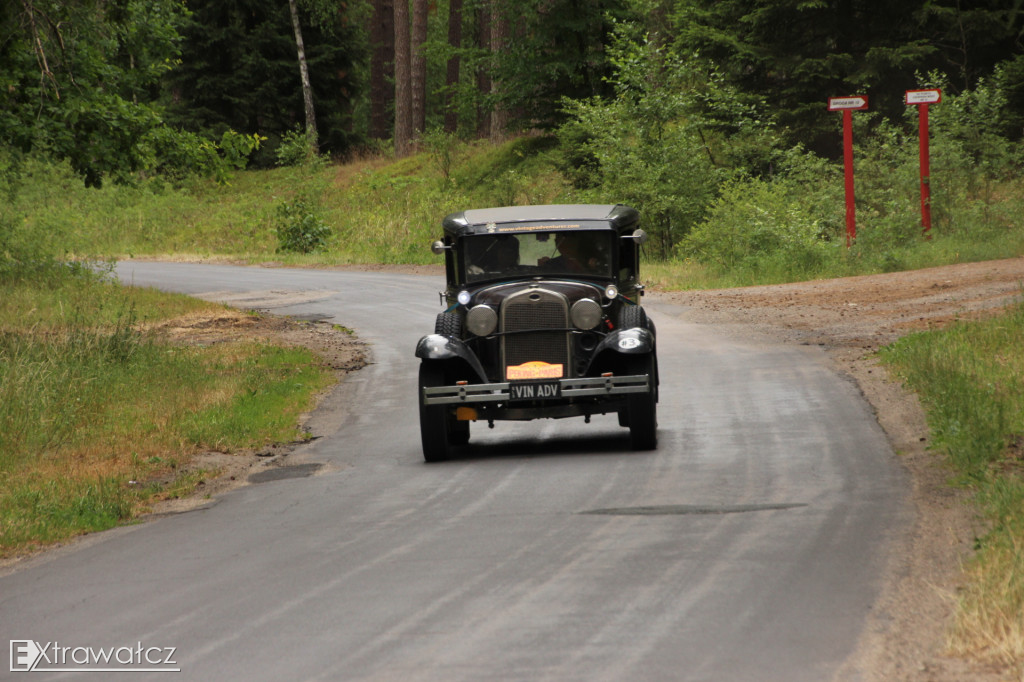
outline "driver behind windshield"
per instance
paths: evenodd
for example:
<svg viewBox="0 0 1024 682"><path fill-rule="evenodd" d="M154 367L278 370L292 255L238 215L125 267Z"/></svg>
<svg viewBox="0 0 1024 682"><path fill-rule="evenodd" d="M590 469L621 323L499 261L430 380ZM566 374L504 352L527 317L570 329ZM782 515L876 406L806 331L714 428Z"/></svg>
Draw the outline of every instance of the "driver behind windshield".
<svg viewBox="0 0 1024 682"><path fill-rule="evenodd" d="M545 270L551 272L562 272L600 274L602 267L601 249L594 241L587 239L587 234L555 233L555 245L559 255L552 258L542 258L537 262Z"/></svg>

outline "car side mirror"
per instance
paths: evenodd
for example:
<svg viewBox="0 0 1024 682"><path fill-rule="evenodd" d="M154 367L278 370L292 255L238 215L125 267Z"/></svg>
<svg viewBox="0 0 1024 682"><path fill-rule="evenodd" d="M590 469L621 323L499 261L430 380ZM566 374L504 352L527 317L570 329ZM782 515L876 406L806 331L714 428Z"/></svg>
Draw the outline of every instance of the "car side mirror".
<svg viewBox="0 0 1024 682"><path fill-rule="evenodd" d="M451 249L451 246L445 245L443 241L438 240L432 243L431 247L431 251L435 254L440 255L444 253L444 251Z"/></svg>
<svg viewBox="0 0 1024 682"><path fill-rule="evenodd" d="M632 239L638 244L644 244L647 240L648 236L646 232L642 229L637 228L632 234L624 236L623 239Z"/></svg>

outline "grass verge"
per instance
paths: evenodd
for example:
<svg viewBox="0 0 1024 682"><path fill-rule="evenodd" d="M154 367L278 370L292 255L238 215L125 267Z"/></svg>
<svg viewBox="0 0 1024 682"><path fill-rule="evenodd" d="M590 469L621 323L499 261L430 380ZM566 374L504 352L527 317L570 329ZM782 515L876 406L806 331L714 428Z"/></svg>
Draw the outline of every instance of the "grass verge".
<svg viewBox="0 0 1024 682"><path fill-rule="evenodd" d="M91 276L58 276L5 282L5 295L0 301L0 558L22 554L42 545L127 522L159 499L189 494L205 473L185 471L189 458L199 451L229 452L303 438L297 427L299 414L311 407L314 395L332 381L332 375L305 349L285 348L249 341L187 346L170 343L154 331L139 331L186 313L223 313L223 308L185 297L126 287Z"/></svg>
<svg viewBox="0 0 1024 682"><path fill-rule="evenodd" d="M953 653L1015 665L1024 659L1024 459L1024 303L1018 304L1001 317L979 322L960 322L945 330L907 336L881 351L881 357L920 397L926 410L935 448L946 456L957 473L957 483L974 488L979 504L990 526L987 534L977 540L977 552L967 569L968 585L962 593L949 647Z"/></svg>

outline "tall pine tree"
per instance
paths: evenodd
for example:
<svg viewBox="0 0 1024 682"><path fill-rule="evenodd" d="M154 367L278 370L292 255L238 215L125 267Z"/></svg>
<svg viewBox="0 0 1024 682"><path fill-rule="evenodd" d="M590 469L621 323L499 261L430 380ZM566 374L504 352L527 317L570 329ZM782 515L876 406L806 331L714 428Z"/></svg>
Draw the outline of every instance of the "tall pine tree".
<svg viewBox="0 0 1024 682"><path fill-rule="evenodd" d="M269 138L261 151L260 163L272 164L277 143L286 132L304 129L306 118L302 85L296 62L296 42L288 4L277 0L189 0L192 15L183 33L181 64L165 79L174 120L191 129L217 134L228 128ZM366 39L339 9L315 21L303 13L304 3L299 8L313 101L320 103L317 124L321 148L325 153L342 154L353 144L352 102L358 87L355 65L366 60Z"/></svg>
<svg viewBox="0 0 1024 682"><path fill-rule="evenodd" d="M979 76L990 73L996 62L1020 50L1021 20L1005 0L980 0L968 4L955 0L837 0L833 2L798 0L682 0L671 3L676 50L689 55L698 52L738 90L770 103L772 114L795 141L807 142L815 150L833 154L838 152L833 116L827 112L826 101L829 96L868 94L871 109L895 120L904 112L903 91L917 86L916 76L936 68L948 74L960 88L973 86Z"/></svg>

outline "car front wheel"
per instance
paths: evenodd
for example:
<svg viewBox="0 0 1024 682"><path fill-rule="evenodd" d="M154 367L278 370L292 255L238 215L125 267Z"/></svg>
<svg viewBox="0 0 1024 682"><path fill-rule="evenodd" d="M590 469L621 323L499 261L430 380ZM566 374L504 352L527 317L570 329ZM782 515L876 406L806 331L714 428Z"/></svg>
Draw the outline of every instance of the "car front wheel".
<svg viewBox="0 0 1024 682"><path fill-rule="evenodd" d="M428 406L423 403L423 388L439 387L444 385L444 369L434 363L422 362L419 371L419 399L420 427L422 448L425 461L429 462L440 461L448 458L450 451L449 431L447 411L444 406Z"/></svg>
<svg viewBox="0 0 1024 682"><path fill-rule="evenodd" d="M657 404L656 371L654 358L653 354L632 359L627 373L634 375L647 374L650 384L650 390L646 393L629 394L628 399L628 415L626 419L630 431L631 443L634 450L651 450L657 448ZM623 421L620 415L620 423Z"/></svg>

